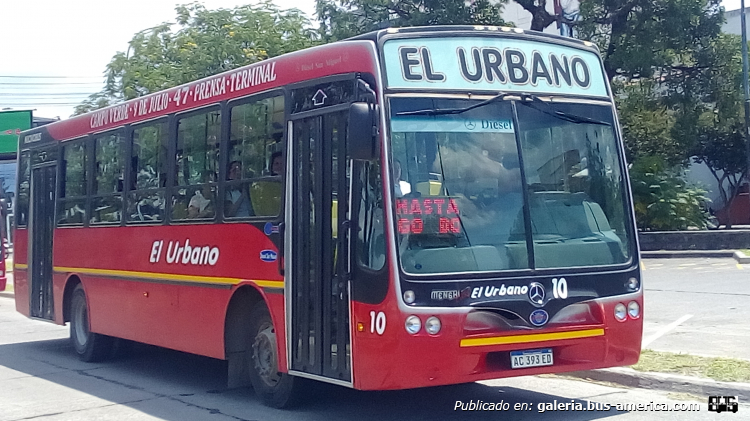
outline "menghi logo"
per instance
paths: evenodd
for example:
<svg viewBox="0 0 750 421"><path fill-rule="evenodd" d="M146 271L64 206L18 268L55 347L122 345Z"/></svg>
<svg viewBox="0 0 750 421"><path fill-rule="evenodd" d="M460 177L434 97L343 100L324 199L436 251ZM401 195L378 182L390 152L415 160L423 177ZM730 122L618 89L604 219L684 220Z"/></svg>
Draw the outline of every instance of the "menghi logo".
<svg viewBox="0 0 750 421"><path fill-rule="evenodd" d="M197 265L206 265L213 266L217 263L220 253L218 247L205 245L200 246L191 246L189 239L185 239L184 245L180 246L180 241L169 241L165 258L166 263L170 264ZM163 249L164 244L164 240L156 240L152 245L149 261L151 263L159 263Z"/></svg>

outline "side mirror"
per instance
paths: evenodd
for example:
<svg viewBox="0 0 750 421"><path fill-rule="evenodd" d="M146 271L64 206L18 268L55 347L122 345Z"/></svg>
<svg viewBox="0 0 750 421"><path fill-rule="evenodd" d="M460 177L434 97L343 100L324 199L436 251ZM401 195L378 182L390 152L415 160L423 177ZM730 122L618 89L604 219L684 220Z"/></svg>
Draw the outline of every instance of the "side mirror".
<svg viewBox="0 0 750 421"><path fill-rule="evenodd" d="M364 102L355 102L350 105L347 135L349 154L352 159L359 160L374 160L378 158L379 152L378 150L377 109L376 105Z"/></svg>

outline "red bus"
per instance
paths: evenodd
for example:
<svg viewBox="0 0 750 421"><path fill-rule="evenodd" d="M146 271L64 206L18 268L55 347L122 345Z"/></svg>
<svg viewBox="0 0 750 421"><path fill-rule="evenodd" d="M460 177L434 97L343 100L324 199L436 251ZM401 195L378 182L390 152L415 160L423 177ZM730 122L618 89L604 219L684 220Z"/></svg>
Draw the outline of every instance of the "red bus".
<svg viewBox="0 0 750 421"><path fill-rule="evenodd" d="M288 54L21 133L14 284L17 310L27 316L70 325L72 345L83 361L103 360L120 338L228 360L230 386L251 384L265 403L279 408L293 401L302 377L365 390L401 389L634 364L640 355L643 303L637 241L622 143L611 92L595 45L576 40L498 27L435 27L382 30L348 40Z"/></svg>

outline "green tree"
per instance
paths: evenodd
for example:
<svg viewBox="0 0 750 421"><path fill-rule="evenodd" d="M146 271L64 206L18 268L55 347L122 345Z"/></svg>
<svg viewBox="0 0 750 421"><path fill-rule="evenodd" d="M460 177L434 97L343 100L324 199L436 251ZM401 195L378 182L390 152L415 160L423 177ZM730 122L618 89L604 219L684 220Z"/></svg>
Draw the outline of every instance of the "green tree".
<svg viewBox="0 0 750 421"><path fill-rule="evenodd" d="M90 97L76 108L76 115L115 103L141 96L282 54L311 46L319 43L316 33L303 13L297 9L281 10L268 0L255 5L239 6L233 9L207 10L202 4L192 3L176 7L176 23L166 23L135 33L126 52L117 52L106 68L107 81L104 89Z"/></svg>
<svg viewBox="0 0 750 421"><path fill-rule="evenodd" d="M707 228L708 216L705 210L708 200L705 196L706 191L699 187L685 183L679 169L670 168L658 157L644 157L634 164L630 172L633 198L637 225L640 229L649 230L685 230L692 227L703 229Z"/></svg>
<svg viewBox="0 0 750 421"><path fill-rule="evenodd" d="M320 34L325 41L333 41L343 39L386 27L430 26L435 25L506 25L500 16L502 4L485 0L466 1L462 0L316 0L316 13L320 22Z"/></svg>
<svg viewBox="0 0 750 421"><path fill-rule="evenodd" d="M600 48L606 71L610 79L620 76L627 78L652 76L655 72L660 74L689 71L695 63L693 53L719 35L723 17L719 0L600 0L580 2L580 18L574 22L568 21L564 17L549 13L546 8L547 0L514 0L532 15L531 30L541 31L554 22L563 22L573 26L581 38L595 42Z"/></svg>
<svg viewBox="0 0 750 421"><path fill-rule="evenodd" d="M742 99L741 40L739 36L724 34L716 39L705 53L712 58L713 64L708 70L700 83L705 89L694 145L692 152L694 162L706 164L719 185L719 190L722 200L720 207L730 206L740 187L744 175L748 170L744 133L744 112Z"/></svg>
<svg viewBox="0 0 750 421"><path fill-rule="evenodd" d="M656 83L648 78L637 82L632 82L625 86L616 83L612 87L621 93L616 99L626 151L626 157L629 162L634 162L644 157L657 156L668 166L683 165L689 158L686 150L680 142L672 136L675 123L674 111L661 101L654 93Z"/></svg>

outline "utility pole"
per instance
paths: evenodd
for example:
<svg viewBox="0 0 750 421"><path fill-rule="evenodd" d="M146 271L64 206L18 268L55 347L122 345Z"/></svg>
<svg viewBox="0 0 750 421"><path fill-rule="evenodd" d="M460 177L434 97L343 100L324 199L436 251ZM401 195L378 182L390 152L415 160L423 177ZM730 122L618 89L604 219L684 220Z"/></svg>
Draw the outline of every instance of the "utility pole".
<svg viewBox="0 0 750 421"><path fill-rule="evenodd" d="M741 0L741 20L742 42L743 77L744 97L744 137L746 149L746 157L748 166L746 174L744 174L748 183L748 197L750 201L750 88L748 85L748 58L747 35L745 11L745 1Z"/></svg>

